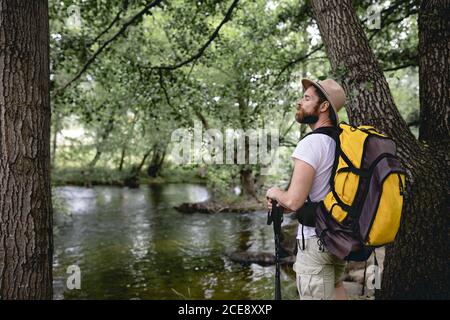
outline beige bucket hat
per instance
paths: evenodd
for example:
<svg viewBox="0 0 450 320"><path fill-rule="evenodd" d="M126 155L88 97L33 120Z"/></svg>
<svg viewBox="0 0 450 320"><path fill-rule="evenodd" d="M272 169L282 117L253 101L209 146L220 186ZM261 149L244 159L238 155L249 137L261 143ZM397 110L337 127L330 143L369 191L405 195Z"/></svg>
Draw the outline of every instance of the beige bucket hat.
<svg viewBox="0 0 450 320"><path fill-rule="evenodd" d="M304 91L305 91L312 85L319 90L325 95L327 99L330 103L334 112L336 119L336 123L339 123L338 112L344 105L346 101L346 97L345 93L343 89L335 80L331 79L326 79L322 81L313 81L309 79L302 79L301 81Z"/></svg>

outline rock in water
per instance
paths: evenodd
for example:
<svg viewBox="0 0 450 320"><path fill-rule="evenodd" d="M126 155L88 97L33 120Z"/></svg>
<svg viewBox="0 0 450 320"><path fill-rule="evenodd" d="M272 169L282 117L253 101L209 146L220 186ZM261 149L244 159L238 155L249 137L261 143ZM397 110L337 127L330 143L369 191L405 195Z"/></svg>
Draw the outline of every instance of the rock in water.
<svg viewBox="0 0 450 320"><path fill-rule="evenodd" d="M248 264L255 263L265 266L275 264L275 258L274 254L263 252L253 252L240 251L236 252L229 253L229 257L232 261L246 265Z"/></svg>

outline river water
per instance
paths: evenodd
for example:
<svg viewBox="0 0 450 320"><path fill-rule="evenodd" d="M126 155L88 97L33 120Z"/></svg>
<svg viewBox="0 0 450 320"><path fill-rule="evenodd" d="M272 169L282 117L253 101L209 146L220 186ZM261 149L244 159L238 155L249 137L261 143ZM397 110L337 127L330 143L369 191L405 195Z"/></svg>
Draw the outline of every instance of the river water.
<svg viewBox="0 0 450 320"><path fill-rule="evenodd" d="M115 187L55 187L53 191L55 207L54 216L54 299L272 299L274 290L274 266L264 267L256 264L244 265L232 262L227 256L228 252L239 250L274 252L273 233L272 226L266 226L266 212L239 214L230 213L206 214L184 214L176 211L173 206L186 202L202 201L208 199L208 190L202 186L187 184L171 184L154 186L142 186L138 189ZM295 282L288 267L282 273L283 298L296 299ZM79 273L79 282L74 280ZM80 283L80 290L75 287Z"/></svg>

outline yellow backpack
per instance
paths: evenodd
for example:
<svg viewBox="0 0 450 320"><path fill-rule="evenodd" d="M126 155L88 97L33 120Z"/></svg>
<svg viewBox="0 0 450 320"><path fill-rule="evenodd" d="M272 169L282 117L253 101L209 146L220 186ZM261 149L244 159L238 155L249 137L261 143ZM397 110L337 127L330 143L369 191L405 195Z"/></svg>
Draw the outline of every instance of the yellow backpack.
<svg viewBox="0 0 450 320"><path fill-rule="evenodd" d="M396 154L395 143L385 135L380 133L371 126L351 126L345 123L340 123L338 127L325 127L316 129L311 133L320 133L330 135L336 142L336 153L330 183L331 190L315 209L315 224L316 232L324 246L332 253L342 259L361 261L366 260L374 248L393 242L399 228L402 212L405 181L405 173Z"/></svg>

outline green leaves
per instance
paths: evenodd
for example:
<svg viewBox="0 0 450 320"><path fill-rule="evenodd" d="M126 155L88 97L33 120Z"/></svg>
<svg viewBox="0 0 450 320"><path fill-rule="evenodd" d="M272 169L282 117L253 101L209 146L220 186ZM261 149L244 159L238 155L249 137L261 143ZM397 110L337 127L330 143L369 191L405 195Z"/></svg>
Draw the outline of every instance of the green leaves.
<svg viewBox="0 0 450 320"><path fill-rule="evenodd" d="M338 79L346 73L345 65L332 76L324 48L311 42L315 28L308 1L292 0L267 1L263 0L241 0L214 40L201 54L199 58L175 70L159 70L154 67L175 65L193 56L205 44L224 17L233 1L205 0L189 1L177 0L162 2L110 43L75 83L52 101L53 112L64 126L70 124L63 122L65 118L75 119L95 140L87 148L91 154L99 143L101 134L112 118L115 125L106 139L105 163L116 162L120 159L122 145L127 145L129 154L142 155L148 146L163 141L168 145L171 132L180 127L192 127L195 120L205 122L212 128L256 128L273 127L287 129L285 141L294 142L298 139L298 124L291 125L295 111L295 103L301 95L299 80L302 76L323 80L331 76ZM52 90L59 88L81 69L88 59L132 17L150 3L143 0L84 1L80 0L50 0ZM384 68L395 68L405 61L413 61L417 42L414 32L417 28L414 18L414 1L401 3L393 2L383 22L387 27L372 35L371 45L379 57ZM67 25L70 6L79 6L82 25L76 32ZM400 16L412 15L398 28L390 28ZM405 104L410 103L403 91L398 96ZM370 2L360 1L361 15ZM389 39L398 39L397 47ZM403 87L399 81L398 93ZM408 114L415 110L405 109ZM393 88L395 97L397 88ZM127 161L132 162L132 155Z"/></svg>

